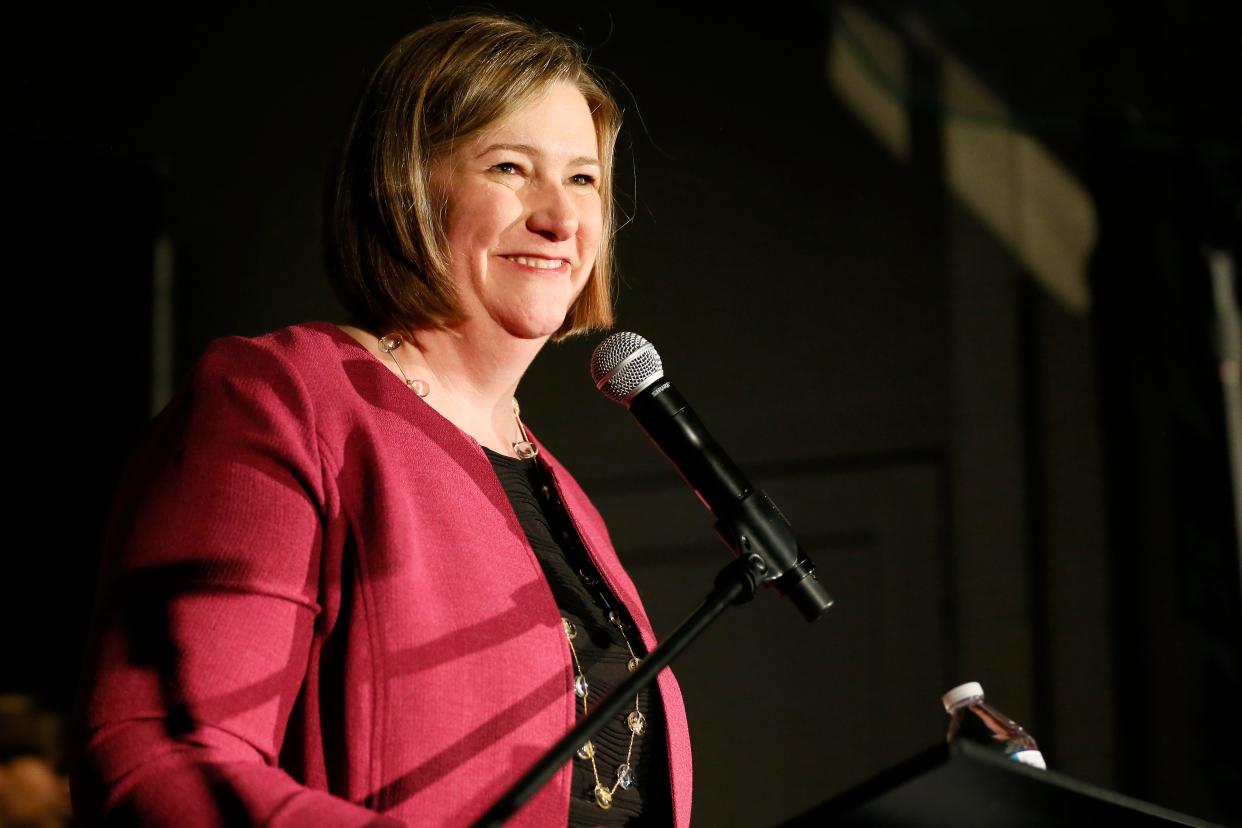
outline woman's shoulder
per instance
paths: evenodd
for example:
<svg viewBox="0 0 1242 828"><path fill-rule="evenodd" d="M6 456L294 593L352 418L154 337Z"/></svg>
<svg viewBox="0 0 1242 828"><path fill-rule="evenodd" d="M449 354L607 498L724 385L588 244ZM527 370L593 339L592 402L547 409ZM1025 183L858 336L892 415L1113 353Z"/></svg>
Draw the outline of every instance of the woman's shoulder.
<svg viewBox="0 0 1242 828"><path fill-rule="evenodd" d="M355 342L334 323L321 321L310 321L294 324L256 336L226 335L211 340L204 351L204 357L247 359L266 355L271 359L300 369L313 367L335 358L339 359L342 350Z"/></svg>
<svg viewBox="0 0 1242 828"><path fill-rule="evenodd" d="M188 405L200 413L251 410L280 413L316 430L331 424L349 403L350 360L371 359L369 354L333 323L315 321L296 324L256 336L230 335L211 340L202 351L168 408L174 410Z"/></svg>
<svg viewBox="0 0 1242 828"><path fill-rule="evenodd" d="M259 404L288 411L335 453L345 454L347 442L363 433L386 434L395 429L407 440L430 439L443 432L452 437L439 415L420 401L361 343L334 322L314 321L295 324L256 336L227 336L210 341L189 380L193 394L203 387L216 388L215 398L239 405Z"/></svg>
<svg viewBox="0 0 1242 828"><path fill-rule="evenodd" d="M344 379L345 364L352 358L369 356L354 340L334 323L321 321L310 321L291 325L256 336L230 335L210 340L195 366L195 374L236 376L241 375L276 377L283 374L312 394L318 390L338 386Z"/></svg>

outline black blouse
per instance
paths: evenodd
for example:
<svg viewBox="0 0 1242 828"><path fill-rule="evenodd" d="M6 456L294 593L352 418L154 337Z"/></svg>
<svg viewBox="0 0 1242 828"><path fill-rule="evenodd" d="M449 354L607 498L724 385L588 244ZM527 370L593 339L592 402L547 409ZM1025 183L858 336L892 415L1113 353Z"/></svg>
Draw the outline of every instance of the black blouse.
<svg viewBox="0 0 1242 828"><path fill-rule="evenodd" d="M627 612L599 576L565 510L549 476L538 460L519 460L485 449L541 566L563 618L567 620L575 632L572 645L589 686L588 703L596 702L627 677L631 653L625 639L639 658L647 653ZM574 757L568 826L667 826L673 824L665 723L657 686L653 684L639 693L638 708L645 719L645 729L632 739L625 717L635 708L630 704L592 740L600 784L614 793L611 807L605 810L596 805L596 782L590 759ZM627 761L627 752L635 783L627 789L617 785L618 767ZM610 618L610 613L624 625L624 638ZM577 720L583 717L582 700L577 698Z"/></svg>

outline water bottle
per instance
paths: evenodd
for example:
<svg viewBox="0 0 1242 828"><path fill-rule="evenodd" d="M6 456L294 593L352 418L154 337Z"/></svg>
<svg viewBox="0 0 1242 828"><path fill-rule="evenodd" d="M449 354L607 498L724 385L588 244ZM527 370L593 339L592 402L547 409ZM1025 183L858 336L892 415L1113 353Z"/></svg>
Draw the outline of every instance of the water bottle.
<svg viewBox="0 0 1242 828"><path fill-rule="evenodd" d="M1011 759L1042 770L1047 768L1044 759L1035 741L1022 727L995 708L985 703L983 687L977 682L969 682L949 690L942 698L945 710L951 716L946 739L950 743L962 739L987 746L991 749L999 751Z"/></svg>

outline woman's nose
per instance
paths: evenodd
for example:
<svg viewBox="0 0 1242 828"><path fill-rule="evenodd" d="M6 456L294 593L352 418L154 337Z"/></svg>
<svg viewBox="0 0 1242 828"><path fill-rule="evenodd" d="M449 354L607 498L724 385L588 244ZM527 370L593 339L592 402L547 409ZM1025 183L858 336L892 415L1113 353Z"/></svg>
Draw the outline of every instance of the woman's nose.
<svg viewBox="0 0 1242 828"><path fill-rule="evenodd" d="M558 183L549 183L538 187L531 197L530 210L527 220L527 225L530 230L550 240L562 241L573 237L578 229L578 216L577 209L566 189Z"/></svg>

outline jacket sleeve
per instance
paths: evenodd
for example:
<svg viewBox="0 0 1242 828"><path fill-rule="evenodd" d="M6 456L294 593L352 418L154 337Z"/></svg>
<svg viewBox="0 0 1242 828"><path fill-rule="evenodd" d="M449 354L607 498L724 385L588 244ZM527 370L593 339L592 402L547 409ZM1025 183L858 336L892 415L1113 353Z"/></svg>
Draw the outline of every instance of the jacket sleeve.
<svg viewBox="0 0 1242 828"><path fill-rule="evenodd" d="M109 526L80 706L82 748L71 777L75 806L85 823L176 825L400 825L358 805L303 786L277 765L287 723L305 676L316 618L326 476L321 465L313 408L298 372L272 344L232 337L212 343L181 392L154 423L119 488Z"/></svg>

